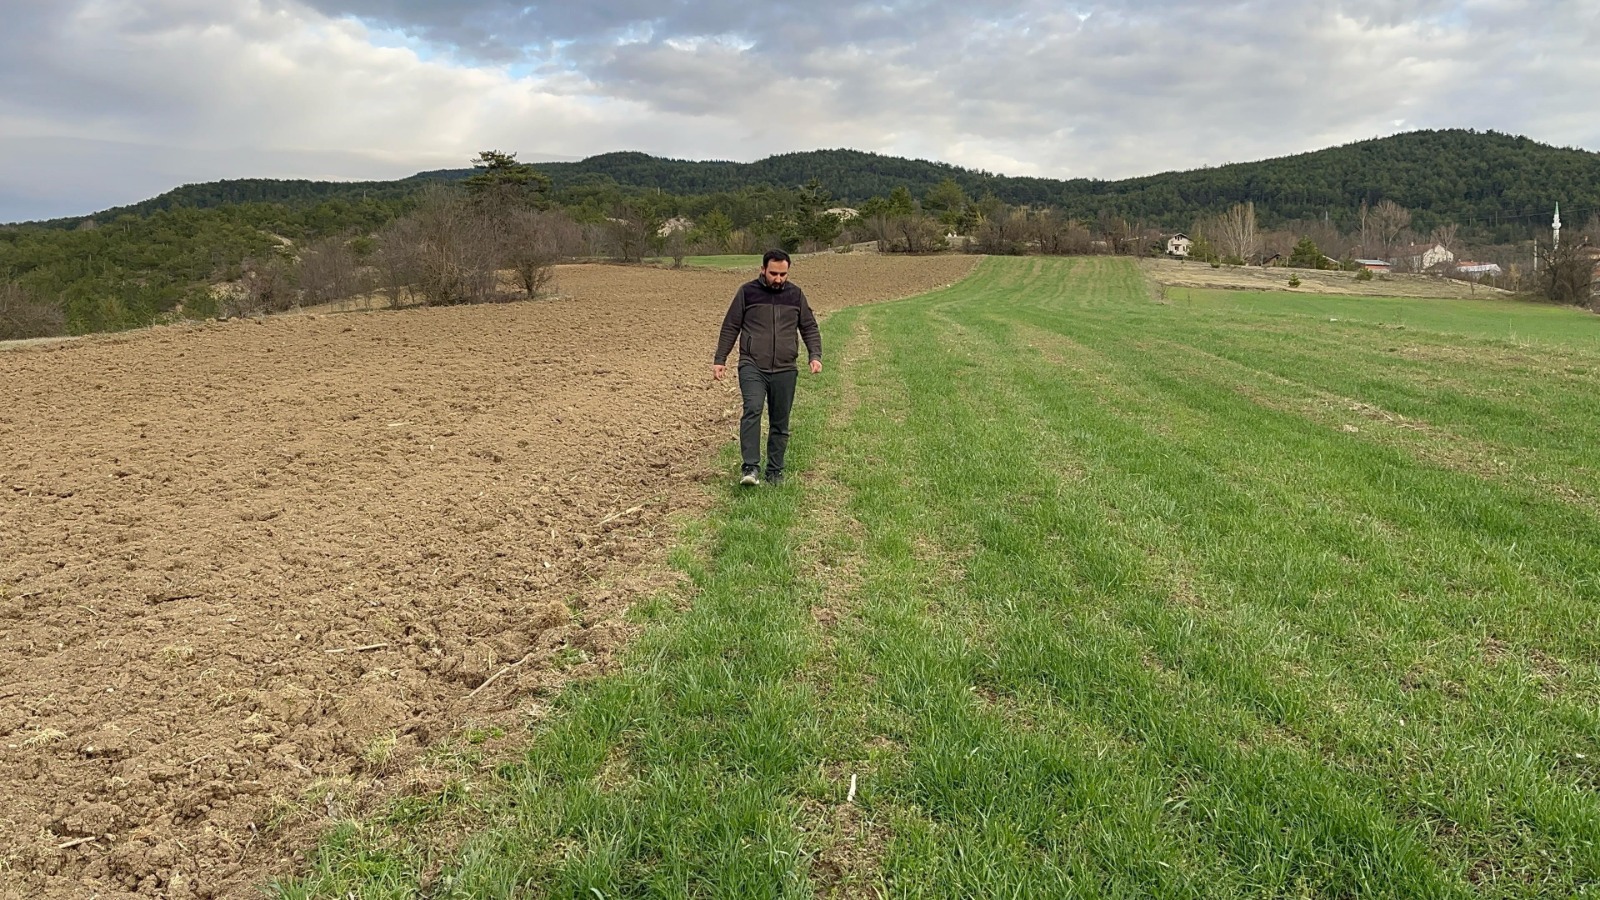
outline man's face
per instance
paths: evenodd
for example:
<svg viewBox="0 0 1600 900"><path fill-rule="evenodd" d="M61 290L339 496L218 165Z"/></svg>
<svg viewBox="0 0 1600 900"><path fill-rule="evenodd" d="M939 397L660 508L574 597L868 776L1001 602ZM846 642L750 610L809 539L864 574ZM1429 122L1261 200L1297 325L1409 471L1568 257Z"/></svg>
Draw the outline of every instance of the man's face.
<svg viewBox="0 0 1600 900"><path fill-rule="evenodd" d="M786 282L790 265L788 261L774 260L765 264L762 271L768 283L775 286L781 286Z"/></svg>

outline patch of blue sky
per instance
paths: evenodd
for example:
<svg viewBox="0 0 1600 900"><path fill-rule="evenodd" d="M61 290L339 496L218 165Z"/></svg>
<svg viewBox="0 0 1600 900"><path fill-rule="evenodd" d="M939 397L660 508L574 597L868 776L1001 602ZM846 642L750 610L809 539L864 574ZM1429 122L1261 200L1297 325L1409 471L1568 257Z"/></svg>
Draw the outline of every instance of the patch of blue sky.
<svg viewBox="0 0 1600 900"><path fill-rule="evenodd" d="M544 63L519 61L502 66L501 70L507 76L515 80L530 79L544 71L545 67Z"/></svg>
<svg viewBox="0 0 1600 900"><path fill-rule="evenodd" d="M355 22L363 27L368 42L377 47L391 49L408 49L424 62L438 61L449 62L452 57L449 48L442 47L401 29L385 26L378 26L354 16L346 16L346 20Z"/></svg>
<svg viewBox="0 0 1600 900"><path fill-rule="evenodd" d="M499 69L512 78L523 79L547 75L556 72L577 72L581 66L580 54L568 51L581 44L575 39L553 39L526 45L521 48L521 58L500 65Z"/></svg>

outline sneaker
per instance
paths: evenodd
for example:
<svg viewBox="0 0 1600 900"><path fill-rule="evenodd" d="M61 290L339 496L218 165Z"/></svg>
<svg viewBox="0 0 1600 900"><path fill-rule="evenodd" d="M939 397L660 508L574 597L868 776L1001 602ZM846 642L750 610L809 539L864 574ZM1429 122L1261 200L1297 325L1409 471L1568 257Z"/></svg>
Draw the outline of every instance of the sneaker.
<svg viewBox="0 0 1600 900"><path fill-rule="evenodd" d="M780 473L770 473L766 476L765 481L768 486L780 486L784 481L784 476Z"/></svg>
<svg viewBox="0 0 1600 900"><path fill-rule="evenodd" d="M743 486L754 486L760 483L755 469L746 469L743 472L739 483Z"/></svg>

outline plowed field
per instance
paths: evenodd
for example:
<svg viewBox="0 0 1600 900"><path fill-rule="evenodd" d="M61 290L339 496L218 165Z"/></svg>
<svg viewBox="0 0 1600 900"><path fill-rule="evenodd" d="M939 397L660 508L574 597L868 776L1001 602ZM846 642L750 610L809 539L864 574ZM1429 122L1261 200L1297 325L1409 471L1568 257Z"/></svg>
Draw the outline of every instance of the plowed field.
<svg viewBox="0 0 1600 900"><path fill-rule="evenodd" d="M565 680L603 670L626 633L620 616L633 599L670 579L660 562L675 514L705 503L718 449L734 438L738 387L709 381L709 358L726 300L746 274L576 265L559 270L556 299L517 304L277 318L158 329L0 353L0 793L0 897L251 897L269 874L290 870L327 820L406 789L424 752L466 727L515 722ZM975 260L955 257L905 259L856 254L797 259L793 273L819 311L921 292L963 278Z"/></svg>

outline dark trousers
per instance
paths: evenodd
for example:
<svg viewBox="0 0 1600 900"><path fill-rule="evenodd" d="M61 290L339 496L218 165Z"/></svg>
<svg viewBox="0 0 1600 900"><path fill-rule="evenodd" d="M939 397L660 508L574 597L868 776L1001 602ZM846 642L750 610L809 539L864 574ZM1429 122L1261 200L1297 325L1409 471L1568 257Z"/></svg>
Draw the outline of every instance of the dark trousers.
<svg viewBox="0 0 1600 900"><path fill-rule="evenodd" d="M739 383L743 400L743 411L740 423L740 444L743 468L747 471L759 468L761 461L760 430L763 408L766 407L769 423L766 472L768 481L783 474L784 459L790 436L789 422L797 380L798 370L765 373L752 363L741 363L738 368Z"/></svg>

